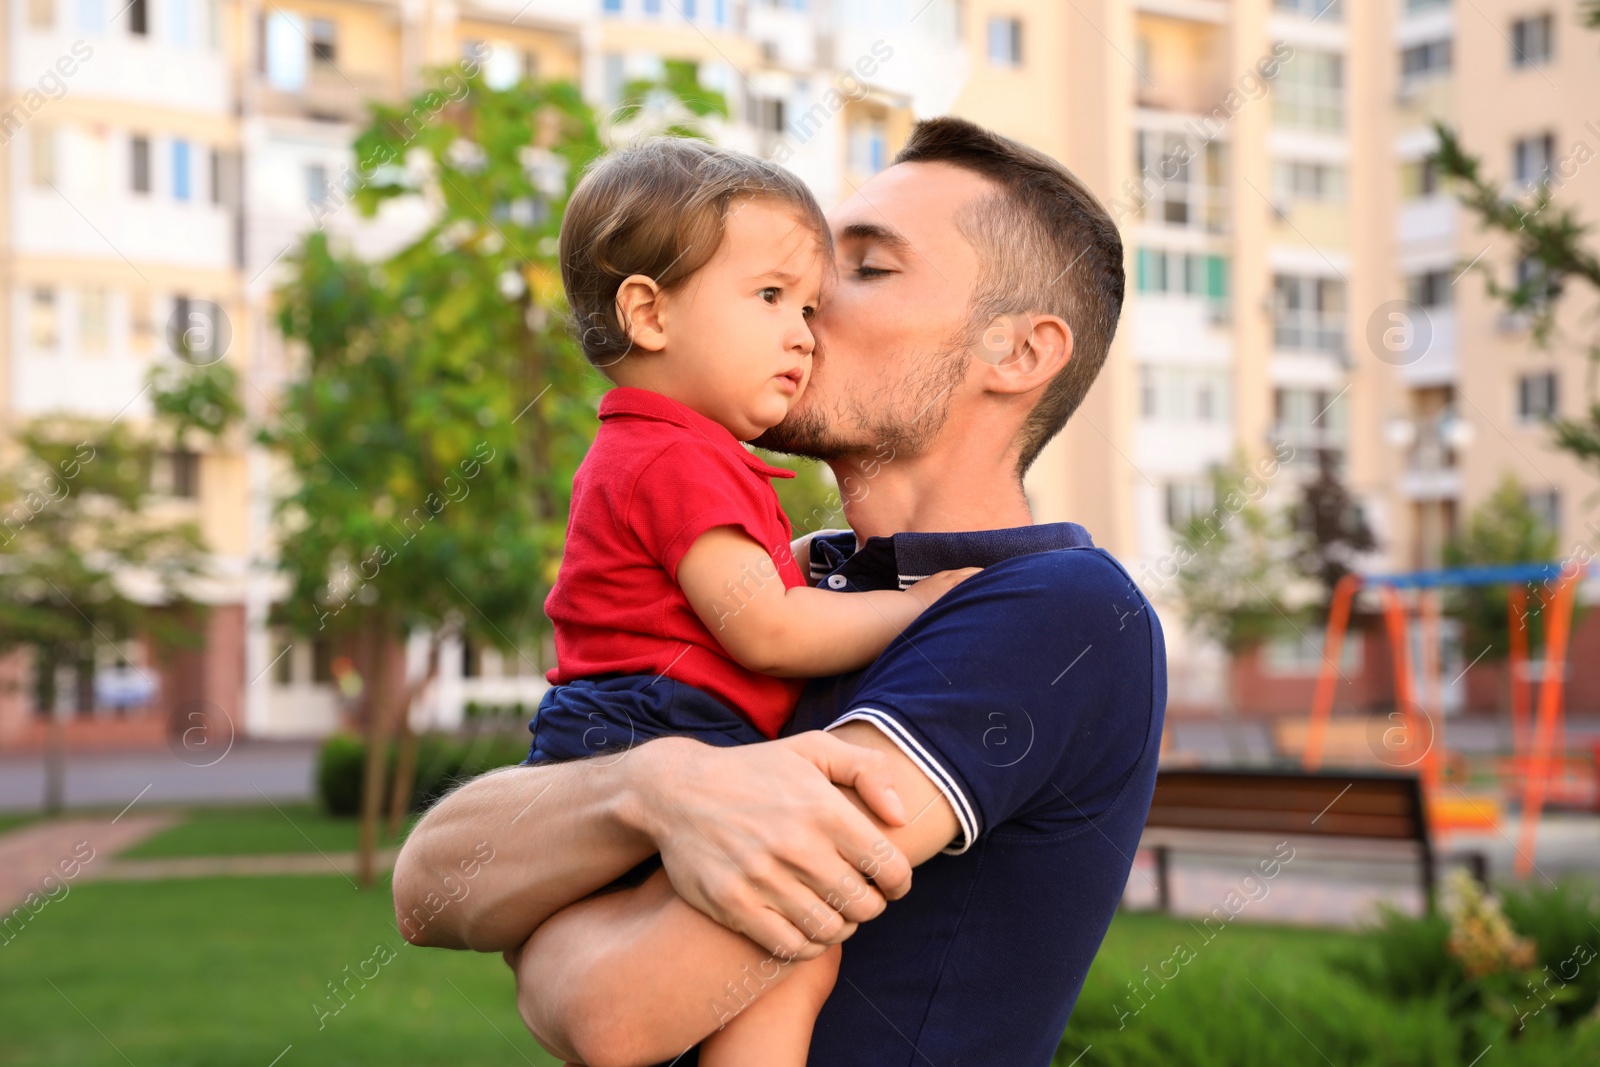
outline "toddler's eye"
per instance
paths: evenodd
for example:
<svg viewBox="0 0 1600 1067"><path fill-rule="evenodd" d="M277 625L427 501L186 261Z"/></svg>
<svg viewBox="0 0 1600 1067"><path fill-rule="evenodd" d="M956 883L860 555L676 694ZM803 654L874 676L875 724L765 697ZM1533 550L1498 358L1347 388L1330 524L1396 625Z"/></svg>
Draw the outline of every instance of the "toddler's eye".
<svg viewBox="0 0 1600 1067"><path fill-rule="evenodd" d="M781 292L780 287L768 287L759 291L758 295L768 304L776 304L778 296Z"/></svg>
<svg viewBox="0 0 1600 1067"><path fill-rule="evenodd" d="M806 306L802 308L803 318L808 320L812 318L816 312L816 308L812 306Z"/></svg>

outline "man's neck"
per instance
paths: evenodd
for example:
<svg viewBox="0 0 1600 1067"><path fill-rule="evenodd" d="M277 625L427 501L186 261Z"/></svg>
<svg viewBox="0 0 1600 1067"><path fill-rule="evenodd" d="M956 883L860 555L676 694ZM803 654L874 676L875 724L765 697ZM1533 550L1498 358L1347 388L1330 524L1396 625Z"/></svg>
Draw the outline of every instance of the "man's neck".
<svg viewBox="0 0 1600 1067"><path fill-rule="evenodd" d="M830 464L840 484L846 519L862 545L867 538L905 532L940 533L1010 528L1031 525L1033 521L1022 486L1015 475L1015 457L955 453L858 461L840 461Z"/></svg>

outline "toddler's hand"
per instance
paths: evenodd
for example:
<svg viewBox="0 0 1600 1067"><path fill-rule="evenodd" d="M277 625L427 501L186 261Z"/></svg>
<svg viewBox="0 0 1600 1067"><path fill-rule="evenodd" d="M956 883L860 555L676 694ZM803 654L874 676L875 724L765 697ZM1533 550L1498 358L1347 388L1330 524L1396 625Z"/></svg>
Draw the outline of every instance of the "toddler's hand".
<svg viewBox="0 0 1600 1067"><path fill-rule="evenodd" d="M980 572L982 568L971 567L938 572L909 586L905 591L918 600L924 610L964 580Z"/></svg>

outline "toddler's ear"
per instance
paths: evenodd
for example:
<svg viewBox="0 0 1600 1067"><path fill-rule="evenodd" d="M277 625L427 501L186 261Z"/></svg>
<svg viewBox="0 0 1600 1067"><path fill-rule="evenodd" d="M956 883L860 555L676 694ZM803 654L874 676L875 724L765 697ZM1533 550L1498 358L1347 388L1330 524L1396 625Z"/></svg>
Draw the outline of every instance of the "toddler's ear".
<svg viewBox="0 0 1600 1067"><path fill-rule="evenodd" d="M666 335L662 316L664 293L654 280L644 275L634 274L623 280L617 293L617 313L619 321L629 336L633 347L649 351L660 351L666 345Z"/></svg>

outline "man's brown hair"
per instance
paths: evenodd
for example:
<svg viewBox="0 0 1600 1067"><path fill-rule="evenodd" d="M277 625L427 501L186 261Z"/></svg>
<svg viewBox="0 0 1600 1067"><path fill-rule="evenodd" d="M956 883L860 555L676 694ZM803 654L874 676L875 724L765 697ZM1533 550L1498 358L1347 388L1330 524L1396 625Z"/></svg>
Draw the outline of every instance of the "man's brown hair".
<svg viewBox="0 0 1600 1067"><path fill-rule="evenodd" d="M942 116L917 123L894 163L944 163L980 174L999 188L995 196L980 199L955 220L979 253L980 271L972 299L970 323L976 332L1002 314L1046 313L1060 316L1073 332L1072 357L1048 384L1022 429L1019 474L1025 472L1082 401L1103 364L1116 329L1125 290L1122 241L1113 220L1087 187L1064 166L1042 153L962 119Z"/></svg>
<svg viewBox="0 0 1600 1067"><path fill-rule="evenodd" d="M568 201L559 238L560 265L575 333L588 359L599 367L608 366L630 350L630 333L616 312L620 283L633 274L646 275L668 292L681 285L710 260L723 240L729 206L737 199L768 199L792 206L800 222L815 232L826 256L831 261L831 236L820 207L802 181L779 165L695 139L665 137L648 139L603 157L591 166Z"/></svg>

